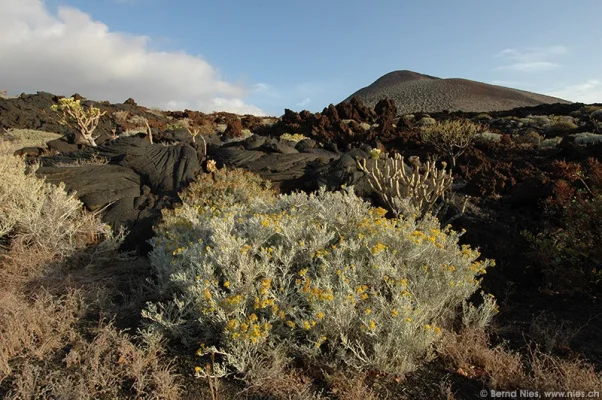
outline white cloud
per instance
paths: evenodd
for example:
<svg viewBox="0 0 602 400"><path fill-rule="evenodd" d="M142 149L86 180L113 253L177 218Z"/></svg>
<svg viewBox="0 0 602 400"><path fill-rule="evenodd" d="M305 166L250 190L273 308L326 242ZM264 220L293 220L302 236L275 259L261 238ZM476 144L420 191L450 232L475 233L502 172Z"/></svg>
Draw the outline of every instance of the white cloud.
<svg viewBox="0 0 602 400"><path fill-rule="evenodd" d="M518 81L508 80L494 80L490 82L492 83L491 84L500 86L511 87L522 87L526 86L526 84L522 82Z"/></svg>
<svg viewBox="0 0 602 400"><path fill-rule="evenodd" d="M59 7L56 15L49 11L42 0L0 0L0 86L13 93L43 91L68 95L77 92L91 99L121 102L130 97L142 105L171 109L191 108L206 112L215 111L227 111L241 113L263 114L261 109L245 103L243 99L247 93L244 87L221 79L218 72L207 61L183 52L162 52L149 49L150 37L110 31L105 24L92 20L90 16L77 9L69 7Z"/></svg>
<svg viewBox="0 0 602 400"><path fill-rule="evenodd" d="M252 92L261 96L265 97L278 99L282 97L278 90L272 84L264 83L260 82L252 85Z"/></svg>
<svg viewBox="0 0 602 400"><path fill-rule="evenodd" d="M311 100L310 98L306 98L301 101L297 103L297 106L301 107L305 107L307 105L311 102Z"/></svg>
<svg viewBox="0 0 602 400"><path fill-rule="evenodd" d="M556 90L547 91L546 94L576 102L589 103L602 103L602 80L592 79L586 82L567 86L563 88Z"/></svg>
<svg viewBox="0 0 602 400"><path fill-rule="evenodd" d="M511 48L503 50L494 56L496 58L505 60L506 64L497 67L494 69L498 71L533 72L537 72L555 69L560 67L561 65L555 62L549 61L549 59L566 54L569 50L563 46L551 46L547 47L535 47L523 49L517 49Z"/></svg>
<svg viewBox="0 0 602 400"><path fill-rule="evenodd" d="M531 72L544 71L554 69L560 67L560 64L544 61L534 61L530 62L521 62L497 67L496 70L503 70L516 71Z"/></svg>

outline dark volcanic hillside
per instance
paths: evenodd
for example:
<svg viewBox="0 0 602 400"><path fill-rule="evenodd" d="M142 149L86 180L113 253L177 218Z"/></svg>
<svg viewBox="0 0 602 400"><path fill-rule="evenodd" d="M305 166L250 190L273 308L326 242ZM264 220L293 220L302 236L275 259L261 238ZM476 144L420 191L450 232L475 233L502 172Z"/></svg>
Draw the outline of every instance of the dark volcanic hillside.
<svg viewBox="0 0 602 400"><path fill-rule="evenodd" d="M418 112L440 112L446 110L452 111L485 112L507 110L519 107L534 106L542 104L559 103L570 103L565 100L535 93L458 78L443 79L406 70L390 72L383 76L370 85L359 90L350 96L345 101L349 100L355 96L370 107L374 107L377 102L384 98L389 98L395 101L399 114L404 114Z"/></svg>

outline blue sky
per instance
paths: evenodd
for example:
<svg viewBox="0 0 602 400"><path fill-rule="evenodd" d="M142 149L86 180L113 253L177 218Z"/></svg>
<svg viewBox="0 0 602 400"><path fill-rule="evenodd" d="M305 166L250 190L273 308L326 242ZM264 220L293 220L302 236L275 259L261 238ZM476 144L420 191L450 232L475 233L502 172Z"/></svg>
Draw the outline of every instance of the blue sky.
<svg viewBox="0 0 602 400"><path fill-rule="evenodd" d="M436 1L366 0L242 0L200 1L178 0L2 0L0 7L0 32L11 29L13 40L3 44L0 35L0 85L15 93L45 90L67 94L76 91L90 98L120 101L133 96L140 104L165 108L219 109L279 115L286 109L319 111L330 103L336 103L390 71L404 69L441 77L459 77L553 95L575 101L602 102L602 1L516 0L493 1L479 0Z"/></svg>

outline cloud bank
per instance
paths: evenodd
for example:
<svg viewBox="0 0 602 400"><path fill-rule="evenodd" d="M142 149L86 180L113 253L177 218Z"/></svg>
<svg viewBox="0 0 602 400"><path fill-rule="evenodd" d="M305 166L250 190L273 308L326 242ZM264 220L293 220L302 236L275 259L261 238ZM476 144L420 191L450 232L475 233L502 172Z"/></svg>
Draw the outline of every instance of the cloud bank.
<svg viewBox="0 0 602 400"><path fill-rule="evenodd" d="M245 103L244 98L247 92L243 86L222 80L218 72L207 61L183 52L164 52L151 50L149 37L110 31L107 25L94 20L88 15L73 7L59 7L56 14L52 13L41 0L0 0L0 89L6 89L12 93L44 91L59 94L69 95L77 92L90 99L122 102L131 96L141 105L166 109L193 109L206 112L217 111L227 111L242 114L265 114L258 107Z"/></svg>
<svg viewBox="0 0 602 400"><path fill-rule="evenodd" d="M596 79L592 79L585 82L565 87L561 89L547 92L549 95L577 102L588 103L602 103L602 81Z"/></svg>

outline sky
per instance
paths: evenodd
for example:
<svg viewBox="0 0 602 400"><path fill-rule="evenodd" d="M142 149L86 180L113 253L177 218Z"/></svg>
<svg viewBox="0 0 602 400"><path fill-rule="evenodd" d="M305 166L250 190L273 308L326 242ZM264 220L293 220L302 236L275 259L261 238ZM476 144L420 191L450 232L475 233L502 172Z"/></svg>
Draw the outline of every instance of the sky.
<svg viewBox="0 0 602 400"><path fill-rule="evenodd" d="M64 95L78 93L89 99L122 102L131 97L143 106L174 110L224 111L262 115L281 115L285 109L319 111L331 103L337 103L392 70L409 70L443 78L463 78L536 92L585 103L602 102L602 1L598 0L422 0L9 0L0 0L0 87L13 95L43 91Z"/></svg>

